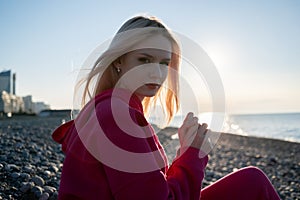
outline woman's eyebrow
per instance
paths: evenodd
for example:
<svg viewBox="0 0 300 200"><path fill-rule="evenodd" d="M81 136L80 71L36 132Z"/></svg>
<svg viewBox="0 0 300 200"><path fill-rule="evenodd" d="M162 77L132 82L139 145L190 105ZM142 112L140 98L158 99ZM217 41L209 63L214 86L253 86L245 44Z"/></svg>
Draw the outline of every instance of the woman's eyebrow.
<svg viewBox="0 0 300 200"><path fill-rule="evenodd" d="M139 54L143 55L147 57L150 57L151 59L155 58L151 55L146 53L141 53ZM170 61L172 59L168 58L165 58L161 60L167 61Z"/></svg>
<svg viewBox="0 0 300 200"><path fill-rule="evenodd" d="M143 55L147 57L154 58L153 56L146 53L141 53L139 54Z"/></svg>

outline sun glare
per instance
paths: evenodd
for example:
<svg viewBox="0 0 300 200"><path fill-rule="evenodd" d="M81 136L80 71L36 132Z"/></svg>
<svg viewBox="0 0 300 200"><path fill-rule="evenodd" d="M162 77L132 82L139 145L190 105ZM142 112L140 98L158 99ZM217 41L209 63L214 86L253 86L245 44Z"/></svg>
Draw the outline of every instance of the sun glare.
<svg viewBox="0 0 300 200"><path fill-rule="evenodd" d="M222 68L226 66L226 68L228 67L232 67L237 60L236 52L233 45L231 45L226 42L213 42L207 44L204 49L213 62L217 68L221 70Z"/></svg>

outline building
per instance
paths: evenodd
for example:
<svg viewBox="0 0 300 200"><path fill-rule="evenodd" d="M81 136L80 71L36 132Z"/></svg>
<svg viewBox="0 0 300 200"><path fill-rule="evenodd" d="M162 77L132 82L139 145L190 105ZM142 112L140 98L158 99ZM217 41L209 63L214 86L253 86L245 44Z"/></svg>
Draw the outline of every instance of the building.
<svg viewBox="0 0 300 200"><path fill-rule="evenodd" d="M33 114L34 110L34 104L32 100L32 95L28 95L24 97L23 96L24 108L24 112L27 114Z"/></svg>
<svg viewBox="0 0 300 200"><path fill-rule="evenodd" d="M47 104L43 102L33 102L33 113L35 114L39 114L41 111L46 110L50 110L50 106Z"/></svg>
<svg viewBox="0 0 300 200"><path fill-rule="evenodd" d="M10 98L9 98L7 93L6 91L2 91L0 94L0 113L8 113L8 110L9 112L11 107L10 104Z"/></svg>
<svg viewBox="0 0 300 200"><path fill-rule="evenodd" d="M38 114L43 110L49 110L50 106L47 104L43 102L33 102L32 100L32 96L30 95L23 97L21 97L16 95L16 75L14 72L11 77L11 70L6 70L8 71L4 71L0 72L0 115L6 114L10 117L13 113L24 114Z"/></svg>
<svg viewBox="0 0 300 200"><path fill-rule="evenodd" d="M0 100L0 112L5 113L24 113L25 109L24 104L22 97L17 96L12 94L7 93L6 91L2 91L1 97Z"/></svg>
<svg viewBox="0 0 300 200"><path fill-rule="evenodd" d="M11 70L6 70L8 71L4 71L0 72L0 92L5 91L10 94L11 92Z"/></svg>
<svg viewBox="0 0 300 200"><path fill-rule="evenodd" d="M0 113L6 113L10 115L13 113L23 113L24 111L24 105L22 97L16 96L15 91L16 93L15 84L16 77L15 72L12 77L11 74L11 70L8 70L0 72Z"/></svg>

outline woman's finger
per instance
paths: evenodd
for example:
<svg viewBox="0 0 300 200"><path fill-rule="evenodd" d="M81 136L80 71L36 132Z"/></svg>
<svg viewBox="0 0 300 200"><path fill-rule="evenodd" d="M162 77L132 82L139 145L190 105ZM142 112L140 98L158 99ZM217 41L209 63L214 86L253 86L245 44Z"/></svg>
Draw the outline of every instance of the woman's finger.
<svg viewBox="0 0 300 200"><path fill-rule="evenodd" d="M204 135L205 137L205 133L206 134L208 129L206 128L209 126L205 123L201 124L203 125L199 125L197 132L201 135L200 136Z"/></svg>
<svg viewBox="0 0 300 200"><path fill-rule="evenodd" d="M198 128L198 124L196 124L187 129L187 132L184 134L182 140L183 138L183 142L184 146L190 146L195 138L197 133Z"/></svg>
<svg viewBox="0 0 300 200"><path fill-rule="evenodd" d="M201 124L199 128L202 127L205 129L209 126L205 123L202 124L202 126Z"/></svg>
<svg viewBox="0 0 300 200"><path fill-rule="evenodd" d="M188 128L195 125L196 124L198 124L198 117L194 116L193 113L188 113L184 121L183 122L182 127L184 128Z"/></svg>
<svg viewBox="0 0 300 200"><path fill-rule="evenodd" d="M186 116L183 122L184 123L189 120L193 117L193 113L191 112L189 112Z"/></svg>

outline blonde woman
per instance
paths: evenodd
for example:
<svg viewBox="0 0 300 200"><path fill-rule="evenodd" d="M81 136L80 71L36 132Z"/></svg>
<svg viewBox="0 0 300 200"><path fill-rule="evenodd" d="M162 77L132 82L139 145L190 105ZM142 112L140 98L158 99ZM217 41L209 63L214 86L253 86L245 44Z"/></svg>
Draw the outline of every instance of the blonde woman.
<svg viewBox="0 0 300 200"><path fill-rule="evenodd" d="M66 123L55 130L53 134L54 140L62 144L62 148L66 155L62 171L59 193L59 199L124 199L128 200L191 199L205 199L254 199L252 193L261 199L274 199L278 197L272 186L261 171L253 167L244 169L234 173L225 178L226 185L223 180L201 191L201 186L208 157L200 148L207 133L207 124L198 124L198 119L192 113L188 114L178 132L180 144L177 155L170 167L163 149L152 127L147 121L145 116L154 105L159 104L163 111L166 121L170 122L178 108L180 50L179 45L169 29L154 17L137 16L125 22L111 42L109 47L97 60L87 77L80 84L84 86L82 99L83 107L76 119ZM257 186L250 186L247 179L258 181ZM243 187L243 192L235 188ZM245 195L247 188L250 192Z"/></svg>

